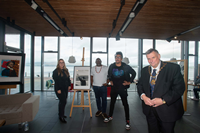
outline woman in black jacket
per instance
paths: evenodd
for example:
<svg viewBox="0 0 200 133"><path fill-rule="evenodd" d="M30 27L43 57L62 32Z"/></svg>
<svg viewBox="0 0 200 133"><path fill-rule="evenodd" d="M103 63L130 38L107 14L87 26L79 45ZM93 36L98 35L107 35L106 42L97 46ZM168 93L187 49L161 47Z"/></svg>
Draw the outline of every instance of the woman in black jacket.
<svg viewBox="0 0 200 133"><path fill-rule="evenodd" d="M71 88L70 76L68 70L65 65L65 63L63 59L59 59L57 66L57 67L53 72L53 78L55 83L54 88L56 94L59 100L58 111L59 109L59 118L61 122L66 123L65 117L66 118L68 118L64 115L64 111L65 107L68 94L68 90L72 89Z"/></svg>

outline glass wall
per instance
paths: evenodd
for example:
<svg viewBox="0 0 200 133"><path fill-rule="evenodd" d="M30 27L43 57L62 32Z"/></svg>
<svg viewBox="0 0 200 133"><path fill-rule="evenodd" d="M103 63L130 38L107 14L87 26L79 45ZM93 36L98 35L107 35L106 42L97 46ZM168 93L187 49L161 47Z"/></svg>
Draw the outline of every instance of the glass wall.
<svg viewBox="0 0 200 133"><path fill-rule="evenodd" d="M117 51L121 51L122 52L124 57L128 57L129 59L130 64L129 62L129 64L136 72L137 74L138 68L137 70L138 66L138 39L130 39L120 38L120 41L116 41L116 39L114 38L109 38L109 65L115 62L115 60L114 56ZM138 79L138 78L136 73L136 78L134 79Z"/></svg>
<svg viewBox="0 0 200 133"><path fill-rule="evenodd" d="M44 52L45 50L44 57L44 65L43 63L44 69L44 77L43 90L47 90L46 83L46 81L52 79L52 73L53 71L56 67L57 63L57 59L58 53L51 53L51 51L53 51L57 52L58 48L57 50L58 46L58 37L44 37Z"/></svg>
<svg viewBox="0 0 200 133"><path fill-rule="evenodd" d="M200 77L200 40L198 43L198 74Z"/></svg>
<svg viewBox="0 0 200 133"><path fill-rule="evenodd" d="M24 83L24 92L26 92L30 91L30 82L31 82L30 78L31 72L30 73L30 68L31 58L30 60L31 52L30 50L31 46L31 36L29 34L25 34L25 39L24 44L25 42L24 46L25 60L25 68Z"/></svg>
<svg viewBox="0 0 200 133"><path fill-rule="evenodd" d="M143 39L143 53L147 53L145 52L151 48L153 48L153 40L147 39ZM148 62L145 54L143 54L143 67L150 65L149 64Z"/></svg>
<svg viewBox="0 0 200 133"><path fill-rule="evenodd" d="M168 41L164 40L156 40L156 48L160 54L161 56L161 60L164 61L168 61L173 58L176 58L176 60L180 60L181 58L181 43L178 43L178 41L172 41L169 43Z"/></svg>
<svg viewBox="0 0 200 133"><path fill-rule="evenodd" d="M92 56L92 66L95 66L96 64L95 62L97 58L100 58L102 62L102 66L103 65L107 66L107 54L105 53L100 53L103 52L107 52L107 38L103 37L105 38L99 37L93 37L93 48L92 52L100 52L98 53L93 53Z"/></svg>
<svg viewBox="0 0 200 133"><path fill-rule="evenodd" d="M45 42L44 47L44 51L57 51L58 49L58 44L57 46L58 42L58 37L44 37L44 44Z"/></svg>
<svg viewBox="0 0 200 133"><path fill-rule="evenodd" d="M106 52L107 42L107 38L103 37L105 38L99 37L94 37L93 40L93 52Z"/></svg>
<svg viewBox="0 0 200 133"><path fill-rule="evenodd" d="M41 37L37 37L36 35L35 40L35 54L34 52L35 56L35 60L34 65L35 63L34 69L35 73L34 74L34 86L35 90L41 90Z"/></svg>
<svg viewBox="0 0 200 133"><path fill-rule="evenodd" d="M5 41L7 46L10 46L16 48L20 48L20 34L5 34ZM17 88L15 88L11 89L11 90L10 94L14 94L19 93L20 89L19 91L19 85L17 85ZM10 52L9 50L8 52Z"/></svg>
<svg viewBox="0 0 200 133"><path fill-rule="evenodd" d="M70 77L73 78L74 65L75 66L82 66L82 60L81 62L83 55L83 47L85 47L84 58L85 58L84 65L85 66L90 66L90 38L88 37L83 37L82 41L80 38L81 37L60 37L60 58L64 59L65 62L70 74ZM76 61L75 63L70 64L68 61L69 57L73 55L75 57ZM72 79L71 81L73 82Z"/></svg>
<svg viewBox="0 0 200 133"><path fill-rule="evenodd" d="M195 42L193 41L189 41L189 51L188 66L188 81L191 82L189 81L194 81L194 61L195 57L194 59L195 49Z"/></svg>

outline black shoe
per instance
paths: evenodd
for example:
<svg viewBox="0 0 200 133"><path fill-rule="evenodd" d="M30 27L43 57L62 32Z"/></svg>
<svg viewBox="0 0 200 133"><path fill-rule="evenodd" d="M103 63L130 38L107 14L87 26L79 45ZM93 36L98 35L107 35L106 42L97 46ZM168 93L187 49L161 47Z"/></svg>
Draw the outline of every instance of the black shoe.
<svg viewBox="0 0 200 133"><path fill-rule="evenodd" d="M97 117L101 115L103 113L101 111L97 111L95 115Z"/></svg>
<svg viewBox="0 0 200 133"><path fill-rule="evenodd" d="M62 116L65 118L67 118L67 116Z"/></svg>
<svg viewBox="0 0 200 133"><path fill-rule="evenodd" d="M68 123L67 122L64 118L65 117L59 117L60 121L64 123Z"/></svg>

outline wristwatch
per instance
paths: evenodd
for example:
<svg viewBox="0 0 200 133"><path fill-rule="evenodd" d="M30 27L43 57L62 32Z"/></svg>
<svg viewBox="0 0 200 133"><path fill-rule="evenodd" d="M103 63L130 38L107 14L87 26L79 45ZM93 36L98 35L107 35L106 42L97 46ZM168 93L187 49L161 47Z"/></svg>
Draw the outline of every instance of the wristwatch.
<svg viewBox="0 0 200 133"><path fill-rule="evenodd" d="M163 98L162 101L164 105L166 102Z"/></svg>

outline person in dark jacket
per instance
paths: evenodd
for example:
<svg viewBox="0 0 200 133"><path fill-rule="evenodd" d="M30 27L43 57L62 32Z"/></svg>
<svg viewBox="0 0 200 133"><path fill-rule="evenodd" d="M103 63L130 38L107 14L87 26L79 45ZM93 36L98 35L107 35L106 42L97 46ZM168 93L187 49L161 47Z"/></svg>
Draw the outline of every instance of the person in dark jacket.
<svg viewBox="0 0 200 133"><path fill-rule="evenodd" d="M137 88L139 96L142 101L142 104L143 112L146 116L146 118L148 125L148 129L149 133L174 133L174 129L176 121L181 118L184 112L182 100L182 96L185 90L185 85L183 77L180 70L180 66L174 63L160 61L160 56L159 52L155 49L150 48L146 53L146 57L150 65L143 68L141 72L141 76L137 85Z"/></svg>
<svg viewBox="0 0 200 133"><path fill-rule="evenodd" d="M194 94L194 98L191 99L194 100L199 101L199 96L198 91L200 91L200 88L196 88L196 86L193 90ZM195 84L196 85L200 83L200 75L196 77Z"/></svg>
<svg viewBox="0 0 200 133"><path fill-rule="evenodd" d="M127 92L127 88L131 87L130 86L130 83L132 83L136 75L136 72L128 65L127 65L121 61L123 57L122 52L116 52L115 57L115 63L111 64L109 67L108 74L108 78L110 82L111 86L111 92L110 94L111 98L109 116L109 120L110 120L114 119L112 117L117 96L120 95L124 108L125 112L126 122L126 129L129 130L130 130L131 126L130 128L129 107L127 97L128 96ZM130 76L131 74L131 78Z"/></svg>
<svg viewBox="0 0 200 133"><path fill-rule="evenodd" d="M57 96L59 100L58 111L59 109L59 118L61 122L66 123L65 117L66 118L68 118L64 115L64 111L65 107L68 94L68 90L72 89L71 88L71 84L70 77L68 70L65 65L65 63L63 59L59 59L57 66L57 67L53 72L53 76L52 76L54 80L55 84L54 89Z"/></svg>

